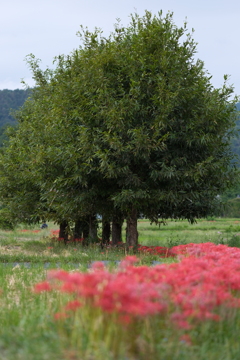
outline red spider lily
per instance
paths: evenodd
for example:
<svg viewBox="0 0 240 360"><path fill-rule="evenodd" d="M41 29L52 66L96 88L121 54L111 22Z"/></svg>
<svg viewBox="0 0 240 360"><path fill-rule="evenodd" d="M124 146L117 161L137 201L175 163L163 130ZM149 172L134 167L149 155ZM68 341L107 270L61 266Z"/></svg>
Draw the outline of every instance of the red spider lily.
<svg viewBox="0 0 240 360"><path fill-rule="evenodd" d="M58 235L59 234L59 230L52 230L50 231L52 235Z"/></svg>
<svg viewBox="0 0 240 360"><path fill-rule="evenodd" d="M56 313L54 316L55 320L62 320L67 318L69 316L65 313L64 312L60 313Z"/></svg>
<svg viewBox="0 0 240 360"><path fill-rule="evenodd" d="M124 326L129 325L132 321L132 319L130 315L121 315L118 320L120 324L123 324Z"/></svg>
<svg viewBox="0 0 240 360"><path fill-rule="evenodd" d="M141 246L141 244L138 248L138 251L141 252L150 254L155 255L159 255L161 257L165 257L176 256L174 252L172 252L169 248L161 246Z"/></svg>
<svg viewBox="0 0 240 360"><path fill-rule="evenodd" d="M192 327L189 323L190 322L186 321L184 314L178 313L173 313L171 316L171 320L180 328L185 330L189 330L193 328Z"/></svg>
<svg viewBox="0 0 240 360"><path fill-rule="evenodd" d="M103 270L105 267L103 262L99 261L95 261L91 266L91 269L96 270Z"/></svg>
<svg viewBox="0 0 240 360"><path fill-rule="evenodd" d="M132 256L127 256L121 261L120 266L122 268L124 268L132 265L138 262L139 261L137 257L134 255Z"/></svg>
<svg viewBox="0 0 240 360"><path fill-rule="evenodd" d="M74 293L76 290L76 286L71 283L65 283L60 287L60 291L68 293Z"/></svg>
<svg viewBox="0 0 240 360"><path fill-rule="evenodd" d="M56 239L60 242L64 242L64 238L58 238Z"/></svg>
<svg viewBox="0 0 240 360"><path fill-rule="evenodd" d="M74 243L78 242L79 243L83 242L84 239L82 238L76 238L72 240L68 240L68 243Z"/></svg>
<svg viewBox="0 0 240 360"><path fill-rule="evenodd" d="M39 283L35 285L34 290L35 293L38 293L46 291L51 291L52 289L51 284L50 286L49 282L45 281L40 283Z"/></svg>
<svg viewBox="0 0 240 360"><path fill-rule="evenodd" d="M66 304L65 309L67 310L74 311L81 307L82 305L82 303L77 300L72 300L74 301L70 301Z"/></svg>
<svg viewBox="0 0 240 360"><path fill-rule="evenodd" d="M103 312L118 314L120 321L149 316L169 316L173 322L183 329L188 329L203 321L219 321L223 313L220 309L226 309L240 308L240 301L239 297L240 285L240 249L209 243L204 244L195 244L181 245L173 248L173 253L177 256L181 256L182 260L177 263L157 265L153 267L141 266L132 266L139 260L134 256L128 256L121 263L117 271L112 273L104 267L103 263L98 263L86 273L77 272L71 273L61 270L53 270L49 272L48 279L51 283L51 287L61 292L72 293L80 303L89 304L93 307L100 308ZM45 288L40 282L39 289L45 292Z"/></svg>
<svg viewBox="0 0 240 360"><path fill-rule="evenodd" d="M83 242L84 238L76 238L72 241L77 242Z"/></svg>
<svg viewBox="0 0 240 360"><path fill-rule="evenodd" d="M70 275L72 275L67 272L68 271L62 270L56 270L54 269L49 271L47 276L48 280L56 279L62 281L67 281Z"/></svg>
<svg viewBox="0 0 240 360"><path fill-rule="evenodd" d="M192 340L189 334L185 334L181 336L180 341L186 343L188 345L192 345Z"/></svg>

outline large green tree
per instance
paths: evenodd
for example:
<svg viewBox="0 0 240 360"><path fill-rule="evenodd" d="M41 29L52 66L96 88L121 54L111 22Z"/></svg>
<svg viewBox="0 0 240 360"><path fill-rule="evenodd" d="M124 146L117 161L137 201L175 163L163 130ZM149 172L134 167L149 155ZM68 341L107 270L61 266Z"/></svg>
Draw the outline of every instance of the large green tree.
<svg viewBox="0 0 240 360"><path fill-rule="evenodd" d="M106 198L99 176L94 172L89 173L88 164L83 164L76 151L79 146L75 133L76 124L71 121L71 109L73 105L66 97L65 84L68 84L68 70L62 71L62 61L60 57L57 70L53 72L49 70L44 72L40 70L38 61L32 55L29 59L37 86L33 89L32 96L16 114L19 126L9 134L10 139L9 144L2 152L1 161L1 179L0 190L2 201L19 221L33 221L43 218L49 220L53 220L63 226L77 224L77 231L79 235L79 227L86 235L85 224L90 225L90 237L96 237L96 213L104 214L109 222L111 216L111 212L115 213L112 201Z"/></svg>
<svg viewBox="0 0 240 360"><path fill-rule="evenodd" d="M115 185L112 189L111 197L115 206L120 208L127 218L127 241L129 245L137 245L137 213L142 212L152 220L172 218L186 218L193 221L212 212L216 205L215 197L236 180L236 170L229 164L233 157L229 142L236 119L235 101L228 101L233 91L226 81L221 89L215 89L211 83L211 77L204 68L204 62L195 59L197 45L187 31L186 24L181 28L176 27L169 13L164 19L161 14L153 16L147 11L144 17L133 16L130 26L126 28L116 27L115 31L107 40L98 33L84 32L84 51L75 52L71 59L71 96L75 101L72 117L77 125L79 141L79 154L89 162L91 171L95 171L105 179L111 180Z"/></svg>
<svg viewBox="0 0 240 360"><path fill-rule="evenodd" d="M193 220L207 215L215 209L215 197L234 183L237 173L231 161L234 157L230 149L230 140L236 119L235 100L229 100L233 90L225 81L222 88L215 89L202 61L196 59L196 45L185 24L179 28L174 24L172 14L152 16L148 11L144 16L133 15L130 25L125 28L116 25L114 32L107 38L103 38L100 31L82 31L83 46L66 57L57 58L55 70L42 72L33 56L28 60L37 84L31 99L21 113L21 119L15 142L30 128L31 135L28 139L28 151L32 158L24 163L32 171L40 192L40 197L52 212L65 219L75 219L100 213L109 220L117 217L120 225L123 217L127 219L127 245L132 246L138 245L137 216L142 213L153 221L163 221L168 218ZM2 156L2 164L7 164L6 157ZM11 153L11 142L6 154ZM26 147L22 140L20 147Z"/></svg>

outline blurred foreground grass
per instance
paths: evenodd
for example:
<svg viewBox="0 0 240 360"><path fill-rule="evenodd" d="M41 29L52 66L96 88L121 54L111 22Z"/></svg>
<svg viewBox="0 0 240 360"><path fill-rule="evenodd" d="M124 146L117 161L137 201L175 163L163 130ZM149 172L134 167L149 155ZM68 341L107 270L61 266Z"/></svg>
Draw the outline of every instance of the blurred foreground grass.
<svg viewBox="0 0 240 360"><path fill-rule="evenodd" d="M46 263L48 263L48 268L60 267L70 272L78 270L86 271L91 263L98 260L107 261L110 271L116 268L116 262L125 257L125 252L123 248L113 249L101 249L98 245L85 247L80 244L71 244L66 246L52 239L51 230L57 227L50 223L48 230L38 232L28 231L23 231L23 226L13 231L0 231L0 360L79 360L115 360L111 354L104 352L104 344L98 343L89 345L94 350L94 354L83 358L68 338L60 331L58 323L54 320L53 316L62 300L60 294L54 292L50 295L45 293L36 296L32 291L34 284L45 280L47 272ZM174 360L229 360L240 360L240 348L238 332L240 317L238 313L228 324L220 323L207 323L195 330L192 335L197 340L195 344L191 346L186 342L180 342L176 338L174 330L169 327L164 328L164 332L158 328L155 329L155 338L159 339L154 345L155 359ZM162 224L160 228L146 220L139 220L139 241L142 245L169 246L193 242L203 242L228 243L234 240L237 246L240 232L240 221L236 219L218 219L201 220L192 225L185 221L175 222L169 221L167 225ZM152 265L153 261L169 262L177 260L169 258L164 259L154 255L139 254L140 264ZM146 354L140 359L131 359L123 355L119 356L119 360L145 360ZM77 337L82 338L87 335L82 332L82 327L78 327ZM27 268L28 263L31 263L31 267ZM37 228L27 230L36 230Z"/></svg>

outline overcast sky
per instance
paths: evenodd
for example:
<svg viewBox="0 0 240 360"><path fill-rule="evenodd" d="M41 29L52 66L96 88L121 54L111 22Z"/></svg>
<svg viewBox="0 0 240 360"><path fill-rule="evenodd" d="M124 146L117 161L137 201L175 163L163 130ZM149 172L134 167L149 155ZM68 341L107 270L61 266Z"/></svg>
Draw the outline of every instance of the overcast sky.
<svg viewBox="0 0 240 360"><path fill-rule="evenodd" d="M197 43L197 57L204 61L206 70L212 75L212 84L216 87L221 87L223 83L223 77L225 73L231 76L229 83L234 85L236 95L240 95L240 48L239 44L240 30L240 0L234 0L138 0L20 0L0 0L0 89L13 89L22 88L21 79L25 80L31 87L34 83L31 78L31 73L25 61L25 57L31 53L42 60L41 68L52 67L53 58L60 54L69 54L80 45L80 41L76 34L81 25L86 26L92 31L96 27L100 27L106 36L112 31L117 18L121 18L121 23L126 26L130 21L129 15L136 12L142 16L147 9L156 15L162 9L164 16L169 10L174 13L173 19L176 25L182 26L186 18L189 30L195 28L194 38Z"/></svg>

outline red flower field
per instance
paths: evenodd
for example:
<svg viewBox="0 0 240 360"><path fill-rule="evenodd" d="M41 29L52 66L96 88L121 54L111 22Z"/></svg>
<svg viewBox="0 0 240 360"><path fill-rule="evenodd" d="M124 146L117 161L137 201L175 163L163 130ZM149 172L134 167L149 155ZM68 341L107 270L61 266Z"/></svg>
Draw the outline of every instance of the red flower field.
<svg viewBox="0 0 240 360"><path fill-rule="evenodd" d="M128 322L138 318L160 315L162 317L168 316L179 328L189 329L206 320L212 320L217 321L227 315L232 309L240 307L240 249L211 243L179 245L167 251L164 247L139 247L140 251L150 252L162 256L174 256L179 261L171 264L162 264L150 267L146 266L137 266L138 259L134 256L127 256L115 271L110 272L101 262L94 263L93 267L86 273L78 272L68 272L61 270L53 270L48 273L47 281L35 285L35 292L56 290L60 292L72 294L73 298L65 306L62 310L64 315L71 316L72 312L83 306L89 306L100 309L106 313L118 315L119 322L124 319Z"/></svg>

